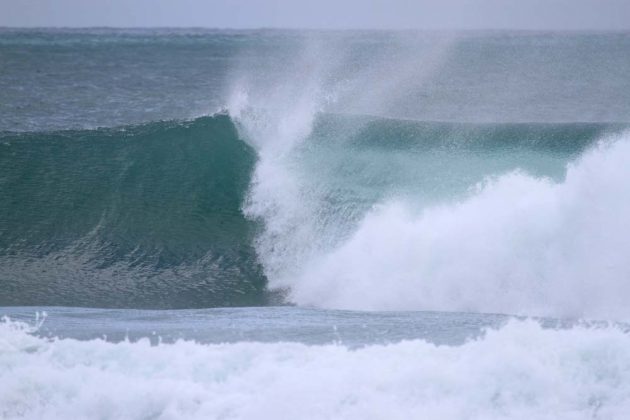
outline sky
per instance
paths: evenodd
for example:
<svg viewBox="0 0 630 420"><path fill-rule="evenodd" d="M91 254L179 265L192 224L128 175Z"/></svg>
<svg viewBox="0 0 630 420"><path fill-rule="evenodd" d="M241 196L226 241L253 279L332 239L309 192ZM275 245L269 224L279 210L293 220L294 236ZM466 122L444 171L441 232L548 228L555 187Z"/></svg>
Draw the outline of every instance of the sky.
<svg viewBox="0 0 630 420"><path fill-rule="evenodd" d="M580 30L630 30L630 0L0 0L0 26L17 27L85 27L98 26L121 27L201 27L224 28L301 28L324 29L483 29Z"/></svg>

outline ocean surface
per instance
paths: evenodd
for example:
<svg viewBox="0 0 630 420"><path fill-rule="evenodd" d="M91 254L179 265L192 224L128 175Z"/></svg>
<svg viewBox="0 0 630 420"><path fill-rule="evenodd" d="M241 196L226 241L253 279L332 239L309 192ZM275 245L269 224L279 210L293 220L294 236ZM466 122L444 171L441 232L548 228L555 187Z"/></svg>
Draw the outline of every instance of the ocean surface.
<svg viewBox="0 0 630 420"><path fill-rule="evenodd" d="M627 419L630 398L630 33L313 31L170 29L0 29L0 317L0 418L189 419Z"/></svg>

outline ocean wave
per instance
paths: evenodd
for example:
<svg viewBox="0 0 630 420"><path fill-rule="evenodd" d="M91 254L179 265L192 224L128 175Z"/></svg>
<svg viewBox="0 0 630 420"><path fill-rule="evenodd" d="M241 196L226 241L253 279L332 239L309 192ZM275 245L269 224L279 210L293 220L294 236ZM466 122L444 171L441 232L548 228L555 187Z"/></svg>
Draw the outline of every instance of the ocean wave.
<svg viewBox="0 0 630 420"><path fill-rule="evenodd" d="M308 97L284 109L252 108L246 96L228 112L189 121L168 121L116 128L1 134L0 139L1 194L0 207L0 284L7 293L0 294L0 304L172 308L259 305L283 302L335 308L471 310L508 312L529 310L532 302L558 306L541 275L554 276L537 260L518 257L526 248L516 248L511 259L498 252L514 246L498 233L489 240L496 244L494 260L476 255L477 246L463 249L463 237L487 238L486 232L472 231L462 224L466 219L481 229L493 213L492 204L507 217L516 199L537 196L535 191L559 191L567 173L566 165L591 150L600 138L625 129L620 124L474 124L408 121L359 116L320 113ZM417 219L441 212L456 218L446 225L460 226L459 237L450 229L439 230L436 218L420 230ZM520 220L532 257L550 249L543 243L532 243L531 226ZM485 209L476 213L455 209L471 207L478 197L494 196ZM538 225L552 211L541 192ZM469 274L446 276L441 268L455 264ZM593 174L591 183L607 183L608 171ZM508 296L527 289L518 304ZM579 301L569 301L576 310L560 310L579 315ZM610 294L618 293L621 283L610 282ZM463 291L492 289L481 296ZM465 287L472 274L478 287ZM575 265L571 258L569 254L562 263ZM604 260L582 256L581 261ZM615 165L625 164L622 153ZM474 188L486 182L481 193ZM620 200L613 194L602 199ZM575 289L591 295L591 289ZM518 272L519 282L509 276ZM418 256L410 250L424 249ZM597 247L607 246L603 238ZM453 295L469 295L458 300Z"/></svg>
<svg viewBox="0 0 630 420"><path fill-rule="evenodd" d="M630 232L623 216L630 212L628 184L630 155L627 126L616 124L485 124L427 123L360 117L316 117L321 98L305 89L304 96L282 105L287 109L272 115L258 112L258 98L238 97L230 111L243 138L255 147L259 156L244 210L247 216L262 223L263 229L256 239L256 248L270 287L285 291L288 300L296 304L326 308L365 310L436 310L511 313L548 316L623 318L630 316L624 302L630 268L624 250L630 247Z"/></svg>

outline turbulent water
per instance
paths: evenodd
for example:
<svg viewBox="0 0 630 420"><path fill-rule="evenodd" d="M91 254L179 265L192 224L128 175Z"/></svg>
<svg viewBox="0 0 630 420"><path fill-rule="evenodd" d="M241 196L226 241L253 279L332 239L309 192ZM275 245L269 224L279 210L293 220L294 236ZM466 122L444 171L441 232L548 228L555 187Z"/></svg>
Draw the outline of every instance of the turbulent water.
<svg viewBox="0 0 630 420"><path fill-rule="evenodd" d="M0 417L57 418L72 416L91 418L479 418L623 418L630 406L630 341L627 331L630 267L630 34L621 33L553 33L481 32L459 33L161 30L2 30L0 39L0 314L9 316L0 325L0 379L8 391L0 394ZM46 322L32 320L34 312L47 311Z"/></svg>

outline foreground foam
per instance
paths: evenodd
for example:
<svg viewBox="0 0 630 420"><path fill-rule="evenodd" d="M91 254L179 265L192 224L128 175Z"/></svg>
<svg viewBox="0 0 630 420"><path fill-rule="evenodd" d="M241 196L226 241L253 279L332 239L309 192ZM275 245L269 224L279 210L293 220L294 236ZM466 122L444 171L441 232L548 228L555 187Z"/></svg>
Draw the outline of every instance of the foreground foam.
<svg viewBox="0 0 630 420"><path fill-rule="evenodd" d="M483 337L460 346L438 346L418 340L388 345L374 345L352 350L340 345L312 346L290 343L242 343L218 345L204 345L183 341L165 345L151 346L148 340L113 344L100 340L44 339L31 336L27 325L5 321L0 324L0 382L4 385L0 397L0 417L5 418L124 418L189 419L213 418L232 419L267 418L359 419L374 418L406 419L419 417L441 419L559 419L626 418L630 403L630 337L615 327L598 328L576 327L566 330L544 329L535 321L511 321L499 330L488 330Z"/></svg>

